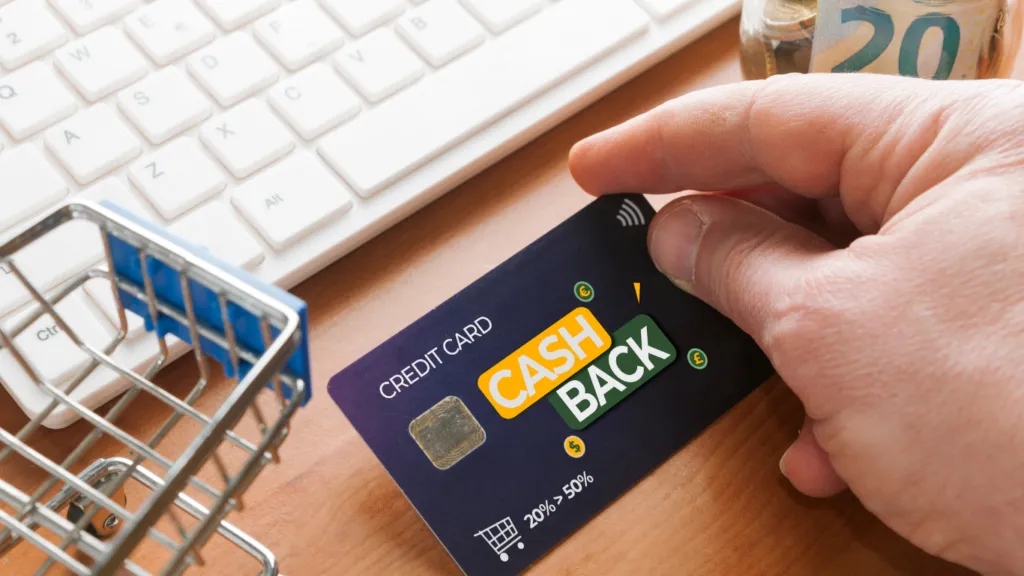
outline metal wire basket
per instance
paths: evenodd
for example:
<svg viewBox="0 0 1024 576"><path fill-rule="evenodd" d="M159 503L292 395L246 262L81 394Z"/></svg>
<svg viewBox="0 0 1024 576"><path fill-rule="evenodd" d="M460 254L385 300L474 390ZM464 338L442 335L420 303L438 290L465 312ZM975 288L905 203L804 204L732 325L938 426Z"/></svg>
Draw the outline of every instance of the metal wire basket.
<svg viewBox="0 0 1024 576"><path fill-rule="evenodd" d="M61 206L0 247L0 264L21 283L31 300L13 323L0 324L0 354L13 361L44 403L31 404L13 394L29 418L11 425L6 417L0 424L0 573L145 574L180 574L204 561L201 550L216 533L255 558L266 576L279 573L274 554L224 519L229 513L243 508L242 495L269 462L276 462L292 416L310 398L307 320L303 302L225 265L113 205L74 201ZM53 288L37 286L20 256L48 235L83 223L95 228L103 246L103 260ZM63 303L102 281L116 310L115 336L101 342L75 327ZM35 365L23 345L42 320L84 355L79 367L58 382L45 376L53 367ZM189 368L175 364L175 380L162 386L153 381L156 374L190 349L199 372L191 389L174 385ZM98 378L117 379L120 394L107 402L83 392ZM145 362L126 362L125 350L137 355L140 338L153 350ZM211 367L219 363L225 377L220 379Z"/></svg>

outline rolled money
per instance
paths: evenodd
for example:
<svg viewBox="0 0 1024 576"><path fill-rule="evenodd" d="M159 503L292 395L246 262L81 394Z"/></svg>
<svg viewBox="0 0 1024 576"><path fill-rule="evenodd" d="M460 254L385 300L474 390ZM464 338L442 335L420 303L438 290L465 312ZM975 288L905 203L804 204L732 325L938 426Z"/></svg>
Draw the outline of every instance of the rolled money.
<svg viewBox="0 0 1024 576"><path fill-rule="evenodd" d="M857 72L891 74L939 79L976 79L990 68L989 61L992 57L992 40L997 24L1006 4L1004 0L820 0L817 11L810 72Z"/></svg>

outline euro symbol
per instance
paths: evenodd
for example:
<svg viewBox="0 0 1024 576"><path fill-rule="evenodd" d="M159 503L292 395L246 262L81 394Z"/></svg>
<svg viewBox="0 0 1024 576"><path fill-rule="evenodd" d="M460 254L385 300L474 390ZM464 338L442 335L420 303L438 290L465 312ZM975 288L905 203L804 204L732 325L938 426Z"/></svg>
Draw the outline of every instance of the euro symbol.
<svg viewBox="0 0 1024 576"><path fill-rule="evenodd" d="M577 299L583 302L590 302L594 297L594 289L590 284L584 281L579 281L574 286L574 292Z"/></svg>

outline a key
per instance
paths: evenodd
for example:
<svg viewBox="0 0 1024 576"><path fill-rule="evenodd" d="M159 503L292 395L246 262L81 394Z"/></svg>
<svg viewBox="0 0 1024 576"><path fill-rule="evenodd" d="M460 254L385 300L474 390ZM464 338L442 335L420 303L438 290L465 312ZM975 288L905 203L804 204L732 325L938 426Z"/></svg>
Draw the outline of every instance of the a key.
<svg viewBox="0 0 1024 576"><path fill-rule="evenodd" d="M139 0L49 0L57 10L72 26L78 34L86 34L117 19L130 11L138 5Z"/></svg>
<svg viewBox="0 0 1024 576"><path fill-rule="evenodd" d="M201 127L200 136L205 145L211 149L229 171L237 178L244 178L288 153L295 147L295 143L287 129L273 114L263 101L252 99L210 120Z"/></svg>
<svg viewBox="0 0 1024 576"><path fill-rule="evenodd" d="M188 66L191 73L210 94L224 107L230 107L274 82L278 75L278 70L270 58L256 44L249 34L242 32L236 32L195 53L188 58Z"/></svg>
<svg viewBox="0 0 1024 576"><path fill-rule="evenodd" d="M286 68L293 71L298 70L340 46L343 41L341 29L311 0L296 0L258 21L252 29L260 40Z"/></svg>
<svg viewBox="0 0 1024 576"><path fill-rule="evenodd" d="M81 192L79 197L99 203L110 202L144 220L153 221L152 211L117 177L110 177L98 182Z"/></svg>
<svg viewBox="0 0 1024 576"><path fill-rule="evenodd" d="M334 57L334 63L343 76L351 82L366 99L372 102L378 102L416 82L424 73L423 62L389 29L379 29L369 34L364 38L341 49Z"/></svg>
<svg viewBox="0 0 1024 576"><path fill-rule="evenodd" d="M77 103L73 96L58 79L50 64L43 62L35 62L0 79L0 122L15 140L22 140L51 125L72 115L77 108Z"/></svg>
<svg viewBox="0 0 1024 576"><path fill-rule="evenodd" d="M226 188L226 178L220 169L201 149L197 140L191 137L182 137L168 144L162 148L142 157L132 164L128 172L131 181L165 219L172 220Z"/></svg>
<svg viewBox="0 0 1024 576"><path fill-rule="evenodd" d="M273 248L283 250L325 222L338 218L352 206L350 193L311 153L300 151L280 163L235 189L232 195L232 202Z"/></svg>
<svg viewBox="0 0 1024 576"><path fill-rule="evenodd" d="M80 112L69 119L45 131L45 140L47 148L52 152L80 184L88 184L127 162L141 152L140 142L106 104L100 103Z"/></svg>
<svg viewBox="0 0 1024 576"><path fill-rule="evenodd" d="M49 52L65 43L68 37L66 31L45 5L44 0L16 0L0 9L0 62L6 69L14 69Z"/></svg>
<svg viewBox="0 0 1024 576"><path fill-rule="evenodd" d="M24 358L43 380L56 386L63 385L86 368L92 358L76 345L71 338L49 314L43 314L16 337L14 343ZM80 341L100 350L112 341L117 334L110 323L105 320L81 291L76 291L66 297L54 306L55 311ZM0 373L21 367L10 351L0 351ZM10 337L14 325L28 318L28 314L37 308L34 306L4 321L4 327Z"/></svg>
<svg viewBox="0 0 1024 576"><path fill-rule="evenodd" d="M58 68L68 77L83 96L92 103L138 80L147 73L147 66L144 59L121 31L114 27L108 25L56 51L55 62Z"/></svg>
<svg viewBox="0 0 1024 576"><path fill-rule="evenodd" d="M0 212L0 239L3 231L17 224L25 221L45 208L55 204L66 196L68 191L64 182L43 156L33 145L26 144L0 154L0 204L3 208ZM3 308L3 289L0 287L0 315Z"/></svg>
<svg viewBox="0 0 1024 576"><path fill-rule="evenodd" d="M189 0L157 0L124 18L125 30L146 52L158 65L166 65L212 41L215 35L215 28Z"/></svg>
<svg viewBox="0 0 1024 576"><path fill-rule="evenodd" d="M63 224L39 238L15 254L12 259L34 288L45 293L101 260L103 255L102 241L96 225L83 220L74 220ZM31 300L30 294L19 281L9 265L0 265L0 317Z"/></svg>
<svg viewBox="0 0 1024 576"><path fill-rule="evenodd" d="M542 0L462 0L464 5L494 33L501 33L540 11L542 4Z"/></svg>
<svg viewBox="0 0 1024 576"><path fill-rule="evenodd" d="M144 320L136 314L126 309L125 314L125 322L126 326L122 326L116 300L112 291L112 285L109 280L97 278L87 281L83 288L90 301L101 311L104 316L117 331L125 329L125 339L130 341L138 338L146 333Z"/></svg>
<svg viewBox="0 0 1024 576"><path fill-rule="evenodd" d="M281 4L282 0L197 0L200 5L209 13L220 26L226 30L233 30L270 11Z"/></svg>
<svg viewBox="0 0 1024 576"><path fill-rule="evenodd" d="M109 201L143 219L153 221L152 214L134 194L116 178L108 178L92 186L80 194L82 198L98 202ZM121 325L114 298L111 292L111 283L104 279L95 279L85 282L84 291L91 301L97 305L114 327L120 329ZM126 338L133 339L145 333L143 320L138 316L126 310L127 329ZM106 268L105 262L102 268Z"/></svg>
<svg viewBox="0 0 1024 576"><path fill-rule="evenodd" d="M674 14L685 5L692 3L694 0L637 0L642 7L648 11L651 15L660 20L666 19Z"/></svg>
<svg viewBox="0 0 1024 576"><path fill-rule="evenodd" d="M287 79L280 82L269 90L268 97L271 104L304 139L309 140L315 139L334 127L358 114L361 110L358 98L330 68L322 64L315 64Z"/></svg>
<svg viewBox="0 0 1024 576"><path fill-rule="evenodd" d="M212 107L203 95L181 71L173 67L167 67L118 93L118 106L152 144L160 144L209 117L212 112Z"/></svg>
<svg viewBox="0 0 1024 576"><path fill-rule="evenodd" d="M354 36L361 36L373 29L395 18L406 9L403 0L320 0L322 5Z"/></svg>
<svg viewBox="0 0 1024 576"><path fill-rule="evenodd" d="M482 27L454 0L433 0L405 14L399 19L397 27L399 31L417 50L426 59L435 67L440 67L482 43L485 36Z"/></svg>
<svg viewBox="0 0 1024 576"><path fill-rule="evenodd" d="M368 197L561 80L570 76L590 63L644 33L649 25L648 15L631 0L561 0L539 14L451 64L443 70L338 128L321 141L319 151L360 195Z"/></svg>
<svg viewBox="0 0 1024 576"><path fill-rule="evenodd" d="M217 258L232 266L251 270L264 260L264 253L256 241L238 220L234 210L218 202L211 202L193 211L171 226L169 231L194 244L206 248Z"/></svg>

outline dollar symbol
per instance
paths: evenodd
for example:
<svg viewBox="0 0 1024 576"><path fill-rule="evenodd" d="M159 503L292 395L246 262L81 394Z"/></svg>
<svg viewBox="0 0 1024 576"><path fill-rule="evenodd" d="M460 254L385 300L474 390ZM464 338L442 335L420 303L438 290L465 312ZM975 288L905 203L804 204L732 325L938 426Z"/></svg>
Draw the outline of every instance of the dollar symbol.
<svg viewBox="0 0 1024 576"><path fill-rule="evenodd" d="M570 441L569 444L570 450L571 448L574 452L579 453L580 451L580 446L574 441Z"/></svg>

